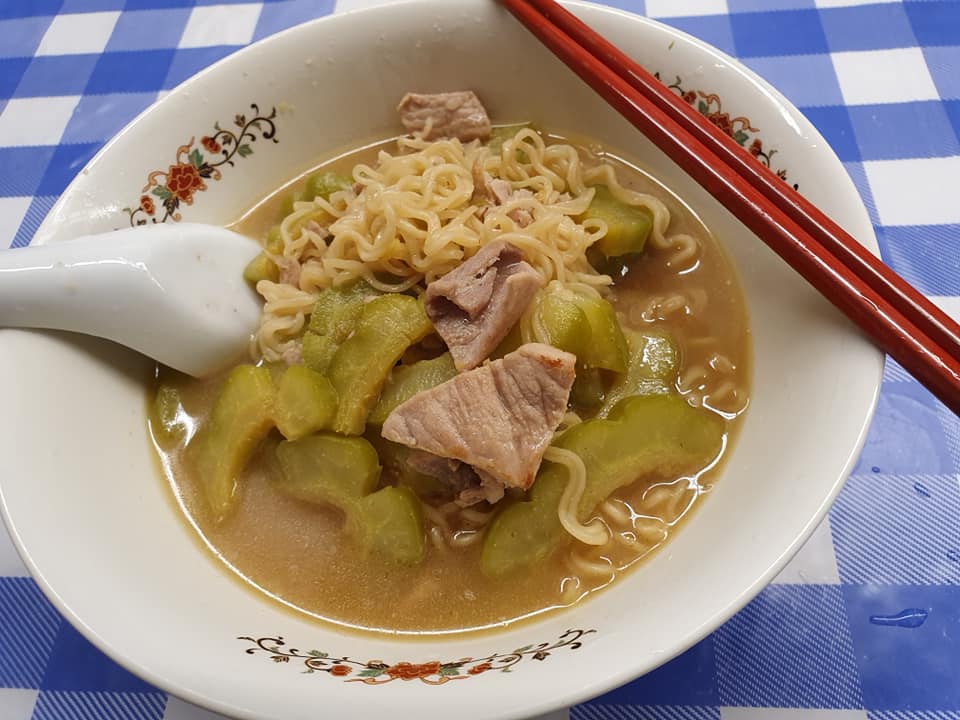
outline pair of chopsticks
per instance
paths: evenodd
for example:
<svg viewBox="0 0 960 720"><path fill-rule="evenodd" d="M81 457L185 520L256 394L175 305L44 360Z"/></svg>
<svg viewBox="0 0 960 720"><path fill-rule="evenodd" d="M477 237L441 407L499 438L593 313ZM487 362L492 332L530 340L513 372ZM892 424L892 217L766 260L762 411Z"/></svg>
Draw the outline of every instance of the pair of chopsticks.
<svg viewBox="0 0 960 720"><path fill-rule="evenodd" d="M877 346L895 359L953 412L960 415L960 326L797 192L643 68L553 0L500 0L503 5L560 59L812 285L865 332Z"/></svg>

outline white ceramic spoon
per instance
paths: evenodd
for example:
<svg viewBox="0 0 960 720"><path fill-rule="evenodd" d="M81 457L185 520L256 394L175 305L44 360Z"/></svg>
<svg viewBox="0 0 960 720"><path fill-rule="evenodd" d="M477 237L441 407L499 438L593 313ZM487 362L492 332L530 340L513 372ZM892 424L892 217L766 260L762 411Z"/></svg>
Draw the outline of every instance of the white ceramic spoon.
<svg viewBox="0 0 960 720"><path fill-rule="evenodd" d="M197 377L216 372L244 354L261 311L261 303L242 277L245 265L260 251L255 241L221 227L184 222L140 227L81 237L65 242L0 252L0 327L38 328L68 330L109 339L138 351L171 367Z"/></svg>

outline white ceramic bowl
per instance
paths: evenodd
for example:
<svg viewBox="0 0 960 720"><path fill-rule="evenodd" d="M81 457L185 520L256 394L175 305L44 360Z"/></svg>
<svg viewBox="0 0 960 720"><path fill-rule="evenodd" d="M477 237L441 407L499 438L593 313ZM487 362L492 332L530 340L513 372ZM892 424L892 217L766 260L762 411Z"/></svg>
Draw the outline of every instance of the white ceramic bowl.
<svg viewBox="0 0 960 720"><path fill-rule="evenodd" d="M56 204L34 239L39 244L127 225L149 175L181 192L180 215L192 221L227 223L272 189L340 149L398 131L393 105L405 91L474 88L499 120L532 120L543 127L591 136L637 160L688 201L726 246L741 276L751 317L755 356L752 403L739 439L714 492L667 547L608 591L567 611L495 633L419 641L348 634L283 609L232 580L190 535L155 467L143 420L149 361L107 343L58 333L0 332L0 387L7 424L0 436L2 506L9 528L33 575L56 606L95 644L126 667L168 691L221 712L251 718L365 717L472 718L527 716L586 699L649 671L708 634L752 598L784 565L824 515L860 449L879 386L883 357L746 229L588 89L494 2L428 0L337 16L297 27L237 53L179 87L137 119L95 157ZM581 17L649 68L687 89L715 93L708 111L748 118L766 150L776 149L773 166L870 248L876 247L868 217L840 162L811 124L771 87L725 55L677 31L633 15L589 5L575 6ZM438 685L439 676L366 684L322 672L301 672L324 662L310 650L360 660L417 663L488 658L493 670ZM217 123L237 134L246 124L249 155L236 154L202 190L189 184L189 171L170 169L201 144ZM549 654L535 663L538 648Z"/></svg>

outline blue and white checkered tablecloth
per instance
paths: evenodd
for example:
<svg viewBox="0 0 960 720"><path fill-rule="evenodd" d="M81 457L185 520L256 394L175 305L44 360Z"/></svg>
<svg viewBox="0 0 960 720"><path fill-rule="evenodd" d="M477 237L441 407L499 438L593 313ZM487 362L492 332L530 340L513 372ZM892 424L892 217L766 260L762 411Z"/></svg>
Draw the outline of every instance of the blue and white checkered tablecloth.
<svg viewBox="0 0 960 720"><path fill-rule="evenodd" d="M960 422L892 361L887 366L878 410L861 459L825 523L781 576L721 629L669 664L639 680L570 711L572 719L780 720L811 717L821 720L941 720L960 717ZM664 20L735 55L779 88L814 122L836 150L869 208L885 261L957 317L960 308L960 1L760 0L609 0L609 4ZM366 4L371 0L221 0L0 0L0 247L26 245L61 191L98 148L130 119L195 71L251 42L301 21ZM212 717L145 684L101 655L58 615L28 576L5 533L0 528L0 720L83 718L195 720Z"/></svg>

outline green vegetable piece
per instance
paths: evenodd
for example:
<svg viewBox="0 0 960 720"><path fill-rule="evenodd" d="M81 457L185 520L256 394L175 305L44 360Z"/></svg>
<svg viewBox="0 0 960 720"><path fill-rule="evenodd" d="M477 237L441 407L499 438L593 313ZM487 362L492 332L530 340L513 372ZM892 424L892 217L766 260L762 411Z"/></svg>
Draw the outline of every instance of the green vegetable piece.
<svg viewBox="0 0 960 720"><path fill-rule="evenodd" d="M704 467L721 449L724 424L721 418L708 411L694 408L678 395L629 397L619 403L608 419L588 420L570 429L557 440L556 445L574 451L583 459L587 472L586 487L578 507L578 520L587 520L598 504L619 488L652 473L673 477ZM559 502L568 480L565 466L545 462L532 488L529 500L513 502L500 511L489 527L482 548L481 567L488 576L498 576L530 567L548 556L564 539L564 531L558 517Z"/></svg>
<svg viewBox="0 0 960 720"><path fill-rule="evenodd" d="M425 544L420 503L413 491L408 488L387 486L363 498L357 503L356 510L349 520L357 525L361 542L373 552L382 557L402 565L414 565L421 562L425 554Z"/></svg>
<svg viewBox="0 0 960 720"><path fill-rule="evenodd" d="M187 434L187 427L179 389L172 385L160 384L153 399L150 410L150 426L154 437L159 445L165 448L169 448L182 444Z"/></svg>
<svg viewBox="0 0 960 720"><path fill-rule="evenodd" d="M280 220L294 212L296 203L301 202L311 202L318 196L328 200L332 192L348 188L352 183L352 179L330 172L323 172L310 175L307 179L303 191L295 191L285 195L280 204ZM322 226L333 220L322 208L317 208L298 219L288 230L294 238L299 236L301 229L312 220L317 220Z"/></svg>
<svg viewBox="0 0 960 720"><path fill-rule="evenodd" d="M329 225L334 218L322 208L317 207L299 216L296 221L289 223L288 230L291 237L295 239L300 237L303 229L306 226L312 221L316 221L319 225L324 226Z"/></svg>
<svg viewBox="0 0 960 720"><path fill-rule="evenodd" d="M593 245L606 257L610 258L636 254L642 252L651 231L653 222L651 214L644 208L625 204L616 199L605 185L594 186L595 194L586 212L576 218L581 222L587 219L602 219L607 225L607 234Z"/></svg>
<svg viewBox="0 0 960 720"><path fill-rule="evenodd" d="M421 301L406 295L390 294L377 297L362 305L362 311L351 335L339 347L330 363L328 375L339 397L339 402L333 430L344 434L353 435L362 434L368 416L376 403L381 389L390 371L409 346L423 339L433 329Z"/></svg>
<svg viewBox="0 0 960 720"><path fill-rule="evenodd" d="M317 372L325 372L329 366L329 362L338 345L332 345L330 339L320 335L308 329L303 334L301 351L302 359L305 366Z"/></svg>
<svg viewBox="0 0 960 720"><path fill-rule="evenodd" d="M522 129L531 127L531 123L521 123L497 126L493 127L487 144L488 148L495 154L500 154L504 142L511 139ZM520 162L526 162L525 156Z"/></svg>
<svg viewBox="0 0 960 720"><path fill-rule="evenodd" d="M318 433L293 441L283 441L277 447L276 454L282 474L275 481L279 490L307 502L333 505L348 514L354 510L357 502L362 498L375 490L380 476L380 467L377 453L371 444L362 438L354 437L344 437L331 433Z"/></svg>
<svg viewBox="0 0 960 720"><path fill-rule="evenodd" d="M582 369L577 372L575 381L571 390L570 401L573 406L588 411L593 411L604 403L606 390L603 370L595 369Z"/></svg>
<svg viewBox="0 0 960 720"><path fill-rule="evenodd" d="M387 440L381 436L379 428L370 424L364 437L370 441L375 448L386 473L394 483L400 486L410 488L417 496L428 500L449 496L451 487L448 483L443 480L415 470L407 460L411 449L404 445Z"/></svg>
<svg viewBox="0 0 960 720"><path fill-rule="evenodd" d="M381 426L391 412L401 404L420 392L436 386L454 377L457 373L452 357L448 352L436 358L428 360L422 360L407 366L399 366L394 369L383 388L378 401L367 420L371 425Z"/></svg>
<svg viewBox="0 0 960 720"><path fill-rule="evenodd" d="M330 195L334 192L350 188L353 182L352 178L328 171L311 174L307 179L304 194L306 199L311 200L319 196L329 201Z"/></svg>
<svg viewBox="0 0 960 720"><path fill-rule="evenodd" d="M274 417L278 430L289 440L295 440L331 426L336 412L337 396L329 380L322 375L302 365L293 365L283 372L278 382Z"/></svg>
<svg viewBox="0 0 960 720"><path fill-rule="evenodd" d="M540 319L550 339L550 343L556 347L577 355L578 359L589 347L592 332L588 318L577 302L578 297L570 291L546 291L539 308Z"/></svg>
<svg viewBox="0 0 960 720"><path fill-rule="evenodd" d="M580 295L559 286L545 292L539 310L541 322L550 339L550 344L577 356L578 367L584 369L601 368L622 374L627 368L627 345L612 305L604 299Z"/></svg>
<svg viewBox="0 0 960 720"><path fill-rule="evenodd" d="M279 490L306 502L330 505L342 511L346 518L346 528L368 549L391 561L403 564L415 564L422 560L425 550L420 504L413 492L406 488L388 487L375 491L381 470L376 449L366 440L359 437L345 437L330 433L320 433L297 440L281 442L275 452L281 472L274 480Z"/></svg>
<svg viewBox="0 0 960 720"><path fill-rule="evenodd" d="M268 230L264 246L267 251L275 255L279 255L282 254L283 248L283 242L280 225L274 225Z"/></svg>
<svg viewBox="0 0 960 720"><path fill-rule="evenodd" d="M271 378L276 386L279 382L281 378L288 368L288 365L282 361L269 362L265 361L259 366L265 368L269 371Z"/></svg>
<svg viewBox="0 0 960 720"><path fill-rule="evenodd" d="M284 196L284 197L280 204L280 213L279 218L281 220L294 212L295 207L295 203L303 201L305 198L304 193L300 191L294 191Z"/></svg>
<svg viewBox="0 0 960 720"><path fill-rule="evenodd" d="M597 417L606 417L620 400L630 396L643 395L665 395L670 393L679 368L678 350L669 336L653 334L646 334L628 329L625 334L629 352L629 360L627 372L618 378L607 394L603 406L597 413Z"/></svg>
<svg viewBox="0 0 960 720"><path fill-rule="evenodd" d="M581 297L576 301L586 317L590 330L590 342L578 355L578 360L585 369L600 368L619 373L626 371L627 361L627 345L613 307L608 301L601 298L589 298Z"/></svg>
<svg viewBox="0 0 960 720"><path fill-rule="evenodd" d="M187 446L186 456L204 493L215 522L222 522L234 505L237 478L259 442L265 437L273 425L273 409L276 392L268 369L242 364L231 371L218 394L208 419Z"/></svg>
<svg viewBox="0 0 960 720"><path fill-rule="evenodd" d="M353 331L362 314L366 299L378 294L367 283L360 281L337 288L330 288L323 291L314 305L308 329L303 338L302 354L305 365L311 369L324 374L328 372L330 363L339 347Z"/></svg>
<svg viewBox="0 0 960 720"><path fill-rule="evenodd" d="M275 282L279 279L279 270L276 264L262 251L245 267L243 274L244 279L251 285L255 287L260 280L267 280Z"/></svg>

